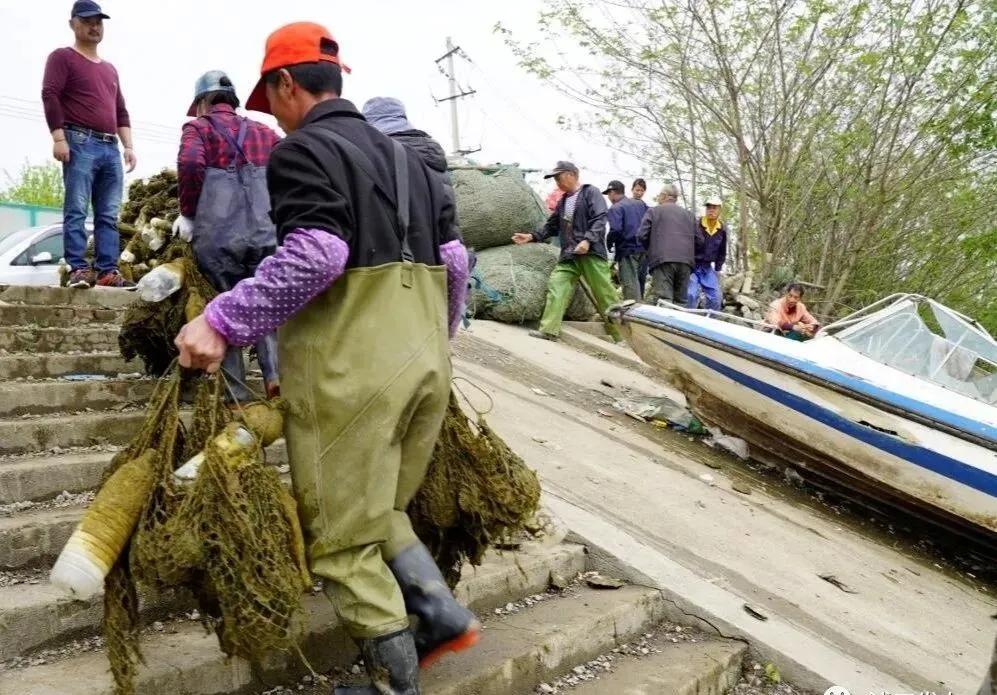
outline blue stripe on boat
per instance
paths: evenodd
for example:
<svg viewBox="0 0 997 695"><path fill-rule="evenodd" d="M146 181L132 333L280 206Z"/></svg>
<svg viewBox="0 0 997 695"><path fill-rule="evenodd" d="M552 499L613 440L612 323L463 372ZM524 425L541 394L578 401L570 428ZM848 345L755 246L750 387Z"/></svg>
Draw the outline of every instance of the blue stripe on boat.
<svg viewBox="0 0 997 695"><path fill-rule="evenodd" d="M997 496L997 476L926 448L912 444L890 435L854 422L799 396L778 388L717 361L657 336L659 341L737 382L765 396L840 432L904 460L992 496Z"/></svg>
<svg viewBox="0 0 997 695"><path fill-rule="evenodd" d="M716 342L733 347L750 354L784 365L871 398L997 444L997 427L973 420L930 404L896 393L870 383L864 379L817 365L812 362L762 347L698 324L686 321L677 316L662 316L653 311L647 311L652 307L635 307L630 313L636 317L704 337Z"/></svg>

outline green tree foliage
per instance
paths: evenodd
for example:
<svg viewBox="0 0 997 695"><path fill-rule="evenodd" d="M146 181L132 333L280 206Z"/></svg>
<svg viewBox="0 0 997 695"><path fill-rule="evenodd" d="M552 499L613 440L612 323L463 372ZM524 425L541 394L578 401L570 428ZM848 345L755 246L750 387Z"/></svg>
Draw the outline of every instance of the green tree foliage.
<svg viewBox="0 0 997 695"><path fill-rule="evenodd" d="M64 191L62 171L58 164L33 165L25 163L17 177L12 177L7 173L8 187L0 193L0 201L59 208L63 206Z"/></svg>
<svg viewBox="0 0 997 695"><path fill-rule="evenodd" d="M533 43L498 26L525 69L580 102L584 110L564 122L610 141L620 150L641 160L655 176L680 183L686 203L696 207L712 192L724 195L737 239L736 263L768 278L775 267L788 266L798 277L826 287L816 306L825 315L836 315L897 291L923 292L981 319L992 332L997 332L997 140L997 4L980 0L764 0L680 0L677 4L644 0L552 0L539 20L543 40Z"/></svg>

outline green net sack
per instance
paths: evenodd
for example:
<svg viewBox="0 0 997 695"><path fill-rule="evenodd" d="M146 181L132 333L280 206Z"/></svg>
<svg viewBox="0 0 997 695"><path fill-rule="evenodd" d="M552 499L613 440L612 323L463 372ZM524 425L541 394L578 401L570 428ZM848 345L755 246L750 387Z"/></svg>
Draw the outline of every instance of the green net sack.
<svg viewBox="0 0 997 695"><path fill-rule="evenodd" d="M541 200L525 181L522 172L516 168L503 168L498 170L478 169L457 169L450 172L455 192L459 225L466 245L478 251L510 243L513 233L533 231L548 218L548 214Z"/></svg>
<svg viewBox="0 0 997 695"><path fill-rule="evenodd" d="M471 315L475 318L518 324L539 320L543 313L546 302L548 280L559 259L559 249L549 244L530 243L522 245L509 245L492 248L478 253L468 304ZM564 316L570 320L589 320L597 311L579 285Z"/></svg>
<svg viewBox="0 0 997 695"><path fill-rule="evenodd" d="M433 555L451 589L457 584L464 562L479 565L487 549L498 541L520 535L536 513L540 497L540 480L488 425L481 415L473 423L462 410L454 392L451 397L440 435L425 480L407 509L414 529Z"/></svg>

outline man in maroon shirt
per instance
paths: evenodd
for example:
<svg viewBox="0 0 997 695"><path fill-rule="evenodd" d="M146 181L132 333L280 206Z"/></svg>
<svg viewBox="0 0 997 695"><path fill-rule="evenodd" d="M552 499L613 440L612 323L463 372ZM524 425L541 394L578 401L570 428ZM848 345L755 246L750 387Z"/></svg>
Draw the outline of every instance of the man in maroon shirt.
<svg viewBox="0 0 997 695"><path fill-rule="evenodd" d="M108 18L97 3L90 0L77 0L72 7L70 25L75 35L75 46L57 49L48 56L43 82L42 97L47 122L54 141L53 157L63 164L65 189L63 226L65 256L70 268L69 286L87 289L95 284L108 287L131 287L118 272L119 241L117 223L123 184L122 160L118 148L118 139L124 146L124 159L130 173L136 166L129 118L115 68L98 57L97 47L103 38L103 20ZM95 267L92 271L85 259L86 243L85 221L91 201L94 213Z"/></svg>

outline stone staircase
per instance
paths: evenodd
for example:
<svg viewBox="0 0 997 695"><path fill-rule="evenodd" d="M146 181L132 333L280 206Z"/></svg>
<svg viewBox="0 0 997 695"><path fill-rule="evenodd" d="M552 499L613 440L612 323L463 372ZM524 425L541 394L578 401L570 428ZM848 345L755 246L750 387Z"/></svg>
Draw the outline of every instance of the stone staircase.
<svg viewBox="0 0 997 695"><path fill-rule="evenodd" d="M113 691L100 636L102 601L70 601L47 582L48 570L85 509L114 452L127 441L143 418L143 406L154 385L117 355L117 320L134 295L119 291L0 287L0 695L108 695ZM422 675L427 695L488 695L568 692L654 694L727 692L739 677L746 646L665 622L672 615L659 591L634 584L614 590L593 588L585 579L594 562L582 543L565 542L563 531L522 545L517 551L492 554L480 568L466 568L457 597L481 615L486 631L478 648L443 660ZM316 681L298 657L275 657L259 666L225 657L199 623L189 596L171 595L143 601L145 664L140 670L137 692L143 695L190 695L301 692L311 695L329 692L329 685ZM321 592L305 596L308 624L301 652L317 673L355 669L356 652ZM268 451L268 460L279 466L287 461L280 442Z"/></svg>

